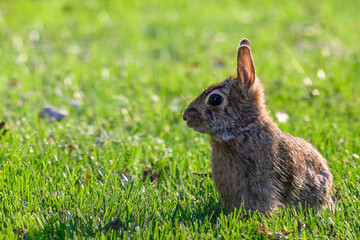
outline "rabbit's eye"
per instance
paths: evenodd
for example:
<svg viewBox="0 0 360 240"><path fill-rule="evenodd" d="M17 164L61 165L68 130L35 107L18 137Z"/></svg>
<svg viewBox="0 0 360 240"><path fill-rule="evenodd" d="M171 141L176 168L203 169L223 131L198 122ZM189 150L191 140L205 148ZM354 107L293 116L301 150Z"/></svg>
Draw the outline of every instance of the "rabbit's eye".
<svg viewBox="0 0 360 240"><path fill-rule="evenodd" d="M211 106L220 106L218 105L222 104L223 100L223 97L221 95L217 94L213 94L209 97L208 102Z"/></svg>

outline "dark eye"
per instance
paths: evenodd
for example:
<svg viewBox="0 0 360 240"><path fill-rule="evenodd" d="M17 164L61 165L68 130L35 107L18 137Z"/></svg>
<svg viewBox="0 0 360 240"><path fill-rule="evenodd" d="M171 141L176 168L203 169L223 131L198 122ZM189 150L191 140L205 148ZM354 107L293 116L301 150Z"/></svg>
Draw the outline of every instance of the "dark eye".
<svg viewBox="0 0 360 240"><path fill-rule="evenodd" d="M221 95L217 94L213 94L209 97L208 102L211 106L220 106L218 105L222 104L223 100L223 97Z"/></svg>

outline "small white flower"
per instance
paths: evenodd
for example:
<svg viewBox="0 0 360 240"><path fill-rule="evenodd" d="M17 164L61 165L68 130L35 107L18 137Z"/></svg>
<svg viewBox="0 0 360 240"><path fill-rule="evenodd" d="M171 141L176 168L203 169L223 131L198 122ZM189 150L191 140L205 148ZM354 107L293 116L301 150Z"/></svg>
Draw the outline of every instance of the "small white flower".
<svg viewBox="0 0 360 240"><path fill-rule="evenodd" d="M73 74L69 74L64 78L64 82L65 86L72 86L72 82Z"/></svg>
<svg viewBox="0 0 360 240"><path fill-rule="evenodd" d="M73 98L80 99L81 99L83 94L83 93L79 91L75 91L77 92L74 92L73 96L75 97Z"/></svg>
<svg viewBox="0 0 360 240"><path fill-rule="evenodd" d="M122 108L121 111L122 114L124 115L128 115L128 110L126 108Z"/></svg>
<svg viewBox="0 0 360 240"><path fill-rule="evenodd" d="M158 102L160 100L159 96L158 96L154 94L154 95L151 96L151 100L154 102Z"/></svg>
<svg viewBox="0 0 360 240"><path fill-rule="evenodd" d="M29 35L29 40L32 42L36 42L40 40L40 36L39 32L38 32L34 30L30 32Z"/></svg>
<svg viewBox="0 0 360 240"><path fill-rule="evenodd" d="M17 58L17 62L19 63L23 63L27 62L28 58L26 54L25 53L21 53Z"/></svg>
<svg viewBox="0 0 360 240"><path fill-rule="evenodd" d="M312 81L309 77L305 77L303 80L304 85L307 86L312 86Z"/></svg>
<svg viewBox="0 0 360 240"><path fill-rule="evenodd" d="M287 113L283 112L276 112L276 116L277 120L281 123L286 123L289 118L289 115Z"/></svg>
<svg viewBox="0 0 360 240"><path fill-rule="evenodd" d="M179 111L180 110L180 106L175 104L173 104L169 106L172 111L175 112Z"/></svg>
<svg viewBox="0 0 360 240"><path fill-rule="evenodd" d="M321 79L326 79L326 75L324 71L321 69L320 68L317 72L317 77Z"/></svg>
<svg viewBox="0 0 360 240"><path fill-rule="evenodd" d="M160 138L156 138L158 137L154 138L154 141L158 144L164 144L164 140Z"/></svg>
<svg viewBox="0 0 360 240"><path fill-rule="evenodd" d="M318 89L314 89L312 92L312 95L315 96L319 96L320 94L319 90Z"/></svg>
<svg viewBox="0 0 360 240"><path fill-rule="evenodd" d="M105 68L103 69L102 70L102 77L105 78L109 78L110 74L109 69Z"/></svg>

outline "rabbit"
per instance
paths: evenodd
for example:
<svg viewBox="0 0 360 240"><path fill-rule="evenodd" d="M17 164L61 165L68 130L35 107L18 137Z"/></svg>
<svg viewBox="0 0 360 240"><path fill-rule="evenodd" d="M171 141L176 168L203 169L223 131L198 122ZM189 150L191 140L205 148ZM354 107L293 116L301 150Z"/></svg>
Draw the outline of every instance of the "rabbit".
<svg viewBox="0 0 360 240"><path fill-rule="evenodd" d="M333 186L333 178L326 161L311 144L300 138L295 137L279 129L272 119L265 105L263 89L256 75L249 40L242 38L237 53L237 77L231 77L220 83L210 86L199 95L184 111L183 118L186 122L188 127L196 131L210 135L210 143L212 151L212 176L221 201L225 204L228 211L232 212L234 208L243 208L249 212L271 213L287 207L297 209L301 207L309 209L309 207L321 210L332 206L331 194Z"/></svg>

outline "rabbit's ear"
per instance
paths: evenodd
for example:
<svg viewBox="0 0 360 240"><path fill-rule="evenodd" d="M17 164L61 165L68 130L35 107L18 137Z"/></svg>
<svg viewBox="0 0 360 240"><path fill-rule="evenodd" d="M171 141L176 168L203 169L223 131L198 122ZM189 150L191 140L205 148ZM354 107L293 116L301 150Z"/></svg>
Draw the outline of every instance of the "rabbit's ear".
<svg viewBox="0 0 360 240"><path fill-rule="evenodd" d="M252 56L250 48L250 41L245 38L241 40L240 45L238 49L237 60L237 71L238 79L244 87L248 87L249 88L253 85L255 78L255 68L253 63Z"/></svg>

